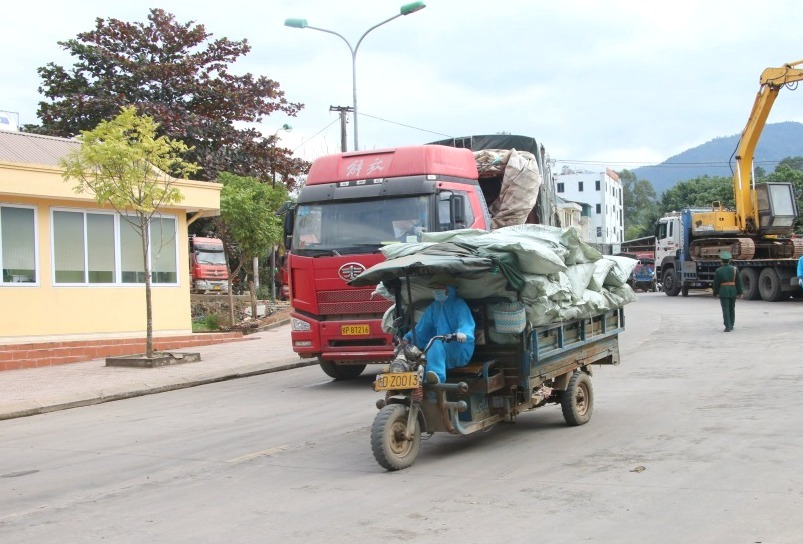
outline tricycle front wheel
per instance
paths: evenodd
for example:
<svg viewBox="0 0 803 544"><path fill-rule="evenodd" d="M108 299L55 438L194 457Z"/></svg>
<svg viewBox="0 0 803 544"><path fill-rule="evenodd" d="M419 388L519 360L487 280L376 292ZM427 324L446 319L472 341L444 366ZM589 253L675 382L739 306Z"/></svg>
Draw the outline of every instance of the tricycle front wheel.
<svg viewBox="0 0 803 544"><path fill-rule="evenodd" d="M593 410L593 389L590 378L584 371L575 371L570 380L567 389L561 392L560 398L562 410L566 423L571 426L578 426L587 423L591 418Z"/></svg>
<svg viewBox="0 0 803 544"><path fill-rule="evenodd" d="M406 468L413 464L420 448L421 438L420 425L417 419L415 422L412 436L408 439L406 433L409 409L405 406L400 404L390 404L383 407L377 415L373 423L371 433L371 445L374 456L379 465L388 470L398 470Z"/></svg>

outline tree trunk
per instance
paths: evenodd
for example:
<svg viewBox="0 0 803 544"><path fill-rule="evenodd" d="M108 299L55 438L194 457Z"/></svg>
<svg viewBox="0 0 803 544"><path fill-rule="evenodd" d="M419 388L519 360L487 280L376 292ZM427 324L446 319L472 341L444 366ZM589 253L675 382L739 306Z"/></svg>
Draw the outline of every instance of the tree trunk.
<svg viewBox="0 0 803 544"><path fill-rule="evenodd" d="M238 274L242 267L242 262L240 262L235 270L229 274L229 306L230 322L230 326L234 326L235 322L234 302L233 295L233 281L236 275Z"/></svg>
<svg viewBox="0 0 803 544"><path fill-rule="evenodd" d="M143 249L144 260L145 280L146 314L146 357L150 358L154 355L153 342L153 326L151 286L152 282L151 267L152 266L149 248L149 243L150 235L149 230L150 218L141 218Z"/></svg>

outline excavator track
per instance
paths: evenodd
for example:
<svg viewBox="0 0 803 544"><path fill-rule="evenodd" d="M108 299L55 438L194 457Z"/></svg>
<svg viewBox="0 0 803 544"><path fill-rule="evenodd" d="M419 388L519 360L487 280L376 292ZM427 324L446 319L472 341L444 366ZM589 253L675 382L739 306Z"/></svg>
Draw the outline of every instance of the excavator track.
<svg viewBox="0 0 803 544"><path fill-rule="evenodd" d="M749 238L712 238L695 240L691 244L690 250L692 259L696 261L711 260L719 260L719 253L724 250L730 252L733 260L766 259L799 259L803 254L803 239L799 238L781 239L766 239L756 240Z"/></svg>
<svg viewBox="0 0 803 544"><path fill-rule="evenodd" d="M690 245L690 252L692 259L696 261L707 260L720 260L719 255L721 251L727 251L731 253L733 259L738 260L752 259L755 255L756 247L754 240L747 238L711 238L694 240Z"/></svg>

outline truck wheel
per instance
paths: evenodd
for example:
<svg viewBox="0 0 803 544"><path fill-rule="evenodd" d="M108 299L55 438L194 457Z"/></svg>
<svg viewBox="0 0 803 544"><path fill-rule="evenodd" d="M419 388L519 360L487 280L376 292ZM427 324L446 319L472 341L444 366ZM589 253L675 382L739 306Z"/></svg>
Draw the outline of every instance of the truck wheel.
<svg viewBox="0 0 803 544"><path fill-rule="evenodd" d="M781 300L783 293L779 276L776 270L771 267L766 267L761 272L759 276L759 288L762 299L769 302L775 302Z"/></svg>
<svg viewBox="0 0 803 544"><path fill-rule="evenodd" d="M759 288L759 274L757 270L753 268L744 268L739 272L743 288L743 297L747 300L757 300L761 298L761 294Z"/></svg>
<svg viewBox="0 0 803 544"><path fill-rule="evenodd" d="M680 288L679 279L676 274L674 269L670 268L664 272L662 284L663 284L663 289L667 296L677 296L680 292Z"/></svg>
<svg viewBox="0 0 803 544"><path fill-rule="evenodd" d="M560 394L560 399L563 415L566 422L569 426L578 426L587 423L591 418L593 410L593 389L590 378L585 372L579 371L575 371L570 380L567 389Z"/></svg>
<svg viewBox="0 0 803 544"><path fill-rule="evenodd" d="M413 464L420 448L421 437L419 420L415 422L413 435L410 439L406 439L406 432L408 416L408 408L400 404L390 404L383 407L374 419L371 431L371 445L374 456L379 465L388 470L398 470L406 468Z"/></svg>
<svg viewBox="0 0 803 544"><path fill-rule="evenodd" d="M683 297L687 297L689 293L689 286L684 284L681 288L681 293Z"/></svg>
<svg viewBox="0 0 803 544"><path fill-rule="evenodd" d="M365 368L366 364L345 364L332 361L319 360L320 366L324 373L336 380L344 380L357 378Z"/></svg>

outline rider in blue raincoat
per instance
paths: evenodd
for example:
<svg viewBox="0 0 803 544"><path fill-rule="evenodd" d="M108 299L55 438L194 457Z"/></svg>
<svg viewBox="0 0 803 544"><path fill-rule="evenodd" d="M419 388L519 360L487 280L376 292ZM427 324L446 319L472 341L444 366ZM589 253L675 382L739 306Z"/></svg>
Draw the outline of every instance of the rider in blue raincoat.
<svg viewBox="0 0 803 544"><path fill-rule="evenodd" d="M434 301L428 306L419 322L415 325L415 336L417 347L422 350L433 336L455 333L457 342L434 342L427 354L427 378L431 381L433 377L429 375L432 371L441 384L446 381L446 369L451 368L462 367L467 365L474 351L475 341L474 335L475 323L468 305L456 295L454 278L444 274L437 274L428 284L433 290ZM411 343L414 331L410 331L404 336L403 341Z"/></svg>

